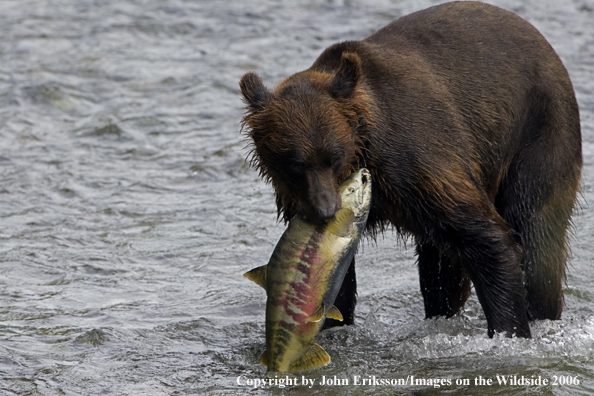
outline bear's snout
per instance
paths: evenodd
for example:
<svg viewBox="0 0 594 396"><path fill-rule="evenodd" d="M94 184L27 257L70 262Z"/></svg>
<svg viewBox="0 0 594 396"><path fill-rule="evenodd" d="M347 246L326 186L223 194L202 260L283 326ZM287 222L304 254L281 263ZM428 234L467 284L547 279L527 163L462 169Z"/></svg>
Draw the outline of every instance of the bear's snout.
<svg viewBox="0 0 594 396"><path fill-rule="evenodd" d="M334 177L331 168L317 171L311 171L306 174L307 188L306 202L302 202L305 207L305 215L308 220L312 222L317 223L333 218L338 210L341 208L341 197L337 182Z"/></svg>

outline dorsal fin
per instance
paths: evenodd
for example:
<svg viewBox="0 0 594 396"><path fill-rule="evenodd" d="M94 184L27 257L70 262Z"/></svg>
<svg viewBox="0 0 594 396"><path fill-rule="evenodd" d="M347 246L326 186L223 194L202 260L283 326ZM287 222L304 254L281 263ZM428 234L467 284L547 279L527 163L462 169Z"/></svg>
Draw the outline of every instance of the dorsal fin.
<svg viewBox="0 0 594 396"><path fill-rule="evenodd" d="M311 322L318 322L324 319L325 311L324 306L323 304L318 307L318 308L311 317L307 318L306 321Z"/></svg>
<svg viewBox="0 0 594 396"><path fill-rule="evenodd" d="M313 344L299 359L292 363L289 370L292 372L298 372L305 371L317 368L325 365L330 362L330 357L326 351L318 344Z"/></svg>
<svg viewBox="0 0 594 396"><path fill-rule="evenodd" d="M340 237L344 237L348 236L352 232L354 224L354 212L350 209L342 209L337 212L335 216L328 225L328 231Z"/></svg>
<svg viewBox="0 0 594 396"><path fill-rule="evenodd" d="M333 305L331 308L326 311L326 317L329 318L334 319L339 321L343 321L344 320L342 315L340 311Z"/></svg>
<svg viewBox="0 0 594 396"><path fill-rule="evenodd" d="M263 266L257 267L245 273L244 276L250 280L254 282L263 288L266 289L266 274L267 266L265 265Z"/></svg>

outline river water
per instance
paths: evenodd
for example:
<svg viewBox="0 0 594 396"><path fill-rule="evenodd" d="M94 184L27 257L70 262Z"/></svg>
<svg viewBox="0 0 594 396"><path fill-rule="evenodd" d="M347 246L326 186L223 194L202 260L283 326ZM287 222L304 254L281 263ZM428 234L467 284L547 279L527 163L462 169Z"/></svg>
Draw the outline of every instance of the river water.
<svg viewBox="0 0 594 396"><path fill-rule="evenodd" d="M243 113L237 82L243 73L255 69L270 87L288 75L307 68L324 48L340 40L360 39L400 16L439 3L431 0L343 0L231 1L1 0L0 15L0 393L26 395L103 395L270 394L385 395L404 394L579 395L594 394L594 8L593 0L497 0L492 3L515 12L535 25L557 50L569 70L580 105L585 161L581 207L576 217L563 320L532 323L533 340L487 338L485 319L475 296L471 298L463 315L452 319L424 320L413 249L389 231L375 243L365 241L358 262L359 301L355 326L323 332L317 339L333 358L329 366L297 377L297 384L256 385L265 372L258 359L264 348L264 291L242 277L243 272L266 262L285 226L277 223L272 191L246 163L247 145L238 128ZM336 377L340 385L321 384ZM531 385L522 384L522 376L536 382ZM312 389L300 382L314 380Z"/></svg>

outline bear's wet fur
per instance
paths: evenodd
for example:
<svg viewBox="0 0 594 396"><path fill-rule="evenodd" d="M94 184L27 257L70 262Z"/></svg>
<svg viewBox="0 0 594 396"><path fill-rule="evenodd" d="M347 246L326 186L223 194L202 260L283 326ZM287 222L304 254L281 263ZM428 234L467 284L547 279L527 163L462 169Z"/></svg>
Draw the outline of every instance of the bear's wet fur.
<svg viewBox="0 0 594 396"><path fill-rule="evenodd" d="M315 223L333 216L340 207L339 185L353 170L364 166L370 170L373 181L372 206L366 230L373 236L391 226L414 239L417 248L420 283L427 317L451 316L462 310L473 283L488 322L488 336L500 331L509 336L530 337L529 319L559 319L564 305L562 289L568 253L567 235L580 181L582 162L579 110L568 74L554 50L534 27L514 14L494 6L473 2L452 2L404 16L361 41L342 42L326 49L309 69L286 78L271 92L254 72L245 74L239 83L247 108L242 127L253 140L252 163L274 188L279 215L286 221L298 212ZM335 304L341 311L347 324L353 323L356 294L355 264L354 259Z"/></svg>

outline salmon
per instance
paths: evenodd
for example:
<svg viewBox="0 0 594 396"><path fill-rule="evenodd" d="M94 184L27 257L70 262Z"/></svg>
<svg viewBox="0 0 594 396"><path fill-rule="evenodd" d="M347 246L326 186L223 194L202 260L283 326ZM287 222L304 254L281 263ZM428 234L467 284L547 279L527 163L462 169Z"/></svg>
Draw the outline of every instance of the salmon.
<svg viewBox="0 0 594 396"><path fill-rule="evenodd" d="M342 321L342 315L333 304L352 260L365 227L371 203L371 175L365 168L354 172L340 186L342 207L333 218L322 224L311 224L298 215L291 219L287 228L277 244L267 265L256 268L246 273L246 277L264 288L267 294L266 311L266 349L261 358L261 363L267 367L267 372L302 372L326 365L330 360L328 353L319 345L315 343L315 338L320 331L326 317Z"/></svg>

